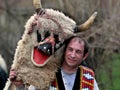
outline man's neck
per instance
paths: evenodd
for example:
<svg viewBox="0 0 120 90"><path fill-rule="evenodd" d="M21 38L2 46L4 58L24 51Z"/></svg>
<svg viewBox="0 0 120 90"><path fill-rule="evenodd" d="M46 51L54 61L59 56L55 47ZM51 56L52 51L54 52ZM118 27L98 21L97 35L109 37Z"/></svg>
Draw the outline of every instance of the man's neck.
<svg viewBox="0 0 120 90"><path fill-rule="evenodd" d="M63 64L61 68L63 69L63 71L69 74L72 74L76 72L78 68L79 67L70 67L66 65Z"/></svg>

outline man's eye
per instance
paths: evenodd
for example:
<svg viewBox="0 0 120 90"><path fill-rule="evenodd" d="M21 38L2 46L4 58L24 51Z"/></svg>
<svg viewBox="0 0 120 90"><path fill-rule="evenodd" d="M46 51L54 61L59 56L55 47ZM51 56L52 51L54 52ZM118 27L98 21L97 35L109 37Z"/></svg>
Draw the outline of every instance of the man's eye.
<svg viewBox="0 0 120 90"><path fill-rule="evenodd" d="M69 51L72 51L72 48L68 48Z"/></svg>
<svg viewBox="0 0 120 90"><path fill-rule="evenodd" d="M79 50L75 52L79 53L77 54L81 54L83 52Z"/></svg>

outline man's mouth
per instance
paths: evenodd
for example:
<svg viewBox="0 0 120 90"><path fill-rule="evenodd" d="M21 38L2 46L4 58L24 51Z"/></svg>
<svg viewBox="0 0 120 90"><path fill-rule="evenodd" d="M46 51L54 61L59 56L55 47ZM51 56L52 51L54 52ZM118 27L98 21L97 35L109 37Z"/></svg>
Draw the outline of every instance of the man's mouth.
<svg viewBox="0 0 120 90"><path fill-rule="evenodd" d="M71 62L76 62L76 59L70 58L68 58L68 61Z"/></svg>

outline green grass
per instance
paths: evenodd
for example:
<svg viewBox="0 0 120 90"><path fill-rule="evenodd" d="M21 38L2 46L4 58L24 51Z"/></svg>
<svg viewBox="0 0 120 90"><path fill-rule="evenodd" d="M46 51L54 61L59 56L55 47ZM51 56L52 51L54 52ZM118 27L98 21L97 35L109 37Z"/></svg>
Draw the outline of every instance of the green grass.
<svg viewBox="0 0 120 90"><path fill-rule="evenodd" d="M115 60L113 62L113 73L112 73L114 81L113 83L113 87L111 87L111 90L120 90L120 58L116 58L115 56Z"/></svg>
<svg viewBox="0 0 120 90"><path fill-rule="evenodd" d="M100 90L120 90L120 56L118 53L117 55L113 55L105 60L107 60L106 64L105 62L103 66L102 64L100 67L96 72L99 86Z"/></svg>

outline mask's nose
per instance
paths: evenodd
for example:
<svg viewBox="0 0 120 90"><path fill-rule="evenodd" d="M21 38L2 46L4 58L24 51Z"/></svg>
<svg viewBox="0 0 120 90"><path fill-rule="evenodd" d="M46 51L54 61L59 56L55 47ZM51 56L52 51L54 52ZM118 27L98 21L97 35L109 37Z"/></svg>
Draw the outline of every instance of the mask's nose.
<svg viewBox="0 0 120 90"><path fill-rule="evenodd" d="M51 55L52 53L52 44L50 43L44 43L38 46L38 50L39 50L48 55Z"/></svg>
<svg viewBox="0 0 120 90"><path fill-rule="evenodd" d="M61 45L61 43L56 40L57 38L52 35L48 37L44 40L45 41L40 42L38 46L38 50L42 51L43 52L48 55L52 55ZM58 42L58 43L57 44L57 42Z"/></svg>
<svg viewBox="0 0 120 90"><path fill-rule="evenodd" d="M50 36L47 38L42 42L40 42L40 44L38 46L38 50L39 50L43 52L48 55L50 55L54 53L55 43L55 38L52 36Z"/></svg>

